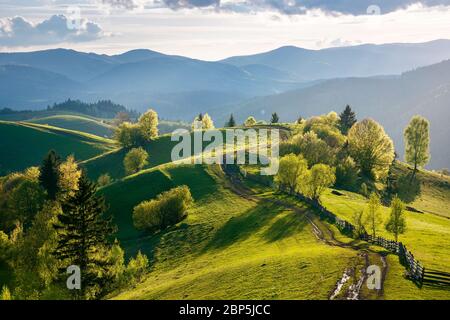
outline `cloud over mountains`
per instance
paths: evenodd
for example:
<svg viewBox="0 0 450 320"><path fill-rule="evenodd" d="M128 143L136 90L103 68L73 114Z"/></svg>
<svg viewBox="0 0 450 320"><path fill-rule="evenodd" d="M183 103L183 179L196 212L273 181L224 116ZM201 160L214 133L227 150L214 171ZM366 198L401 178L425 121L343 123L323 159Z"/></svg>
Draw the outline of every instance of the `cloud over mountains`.
<svg viewBox="0 0 450 320"><path fill-rule="evenodd" d="M37 23L33 23L20 16L0 20L0 45L9 47L53 44L67 42L83 42L95 40L106 35L99 25L84 18L74 18L63 15L54 15L47 19Z"/></svg>

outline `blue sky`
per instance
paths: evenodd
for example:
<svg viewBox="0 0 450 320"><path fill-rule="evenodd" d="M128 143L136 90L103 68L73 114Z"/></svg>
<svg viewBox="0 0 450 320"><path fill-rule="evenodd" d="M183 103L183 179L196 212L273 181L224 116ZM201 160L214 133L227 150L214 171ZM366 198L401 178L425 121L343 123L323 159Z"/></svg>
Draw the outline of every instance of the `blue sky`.
<svg viewBox="0 0 450 320"><path fill-rule="evenodd" d="M60 47L103 53L116 53L138 48L147 48L163 52L211 60L221 59L228 56L261 52L285 45L294 45L311 49L367 43L420 42L443 38L450 39L450 0L236 0L0 0L0 51L26 51Z"/></svg>

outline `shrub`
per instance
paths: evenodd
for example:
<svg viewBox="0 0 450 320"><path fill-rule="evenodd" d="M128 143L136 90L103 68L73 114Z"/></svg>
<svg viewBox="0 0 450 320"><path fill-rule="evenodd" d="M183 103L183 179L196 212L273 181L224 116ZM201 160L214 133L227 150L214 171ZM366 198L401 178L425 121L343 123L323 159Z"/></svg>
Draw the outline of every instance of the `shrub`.
<svg viewBox="0 0 450 320"><path fill-rule="evenodd" d="M131 258L126 268L125 275L126 273L126 280L130 283L136 282L140 282L147 271L149 264L149 262L147 256L143 254L139 251L136 257L137 258Z"/></svg>
<svg viewBox="0 0 450 320"><path fill-rule="evenodd" d="M100 176L97 181L98 186L101 187L105 186L111 183L112 181L112 180L111 176L107 173L105 173Z"/></svg>
<svg viewBox="0 0 450 320"><path fill-rule="evenodd" d="M149 201L145 201L136 206L133 211L133 219L135 227L140 230L153 230L162 229L180 222L187 214L187 210L193 204L193 199L189 189L187 186L179 186L163 193L157 196L157 198Z"/></svg>
<svg viewBox="0 0 450 320"><path fill-rule="evenodd" d="M130 150L127 154L124 159L124 165L126 173L129 174L135 173L140 170L146 165L148 164L148 153L141 147L137 148L134 148Z"/></svg>
<svg viewBox="0 0 450 320"><path fill-rule="evenodd" d="M253 116L250 116L245 120L244 125L244 126L249 127L255 125L257 122Z"/></svg>

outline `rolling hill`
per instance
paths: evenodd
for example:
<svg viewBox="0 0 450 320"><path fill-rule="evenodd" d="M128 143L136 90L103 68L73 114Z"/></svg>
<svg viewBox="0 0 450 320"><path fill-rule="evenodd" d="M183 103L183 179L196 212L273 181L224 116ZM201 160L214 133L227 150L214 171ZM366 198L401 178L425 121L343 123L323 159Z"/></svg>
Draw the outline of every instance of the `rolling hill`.
<svg viewBox="0 0 450 320"><path fill-rule="evenodd" d="M450 116L448 105L450 100L450 59L440 63L410 71L396 77L351 78L328 80L306 88L260 98L256 98L237 106L231 111L214 114L218 119L226 119L232 111L239 121L243 121L248 115L253 115L257 118L268 118L272 112L277 112L280 117L281 121L293 121L300 116L305 118L332 110L339 112L348 104L355 110L359 119L370 117L380 122L395 142L397 154L403 156L403 130L413 115L419 114L429 119L431 124L431 161L428 168L436 168L450 167L450 148L447 148L447 139L450 133L447 120Z"/></svg>
<svg viewBox="0 0 450 320"><path fill-rule="evenodd" d="M72 130L79 131L91 134L101 137L111 137L113 132L113 127L98 120L86 117L81 116L67 115L55 115L41 118L33 119L26 121L32 123L48 125L55 127Z"/></svg>
<svg viewBox="0 0 450 320"><path fill-rule="evenodd" d="M17 110L21 110L38 107L43 108L56 101L60 101L69 97L79 95L82 91L82 85L79 83L61 74L34 67L19 65L0 65L0 105L7 107L12 106Z"/></svg>
<svg viewBox="0 0 450 320"><path fill-rule="evenodd" d="M0 121L0 135L7 138L2 138L0 142L0 148L3 150L0 156L0 174L4 175L8 173L24 169L31 166L39 165L46 154L49 150L53 149L63 157L73 154L77 160L81 160L88 159L117 147L113 141L84 133L48 126L29 123L22 123Z"/></svg>
<svg viewBox="0 0 450 320"><path fill-rule="evenodd" d="M317 241L302 217L297 218L294 212L274 206L258 204L240 197L224 187L223 174L211 167L195 166L173 167L169 166L129 177L100 191L113 202L111 212L119 223L119 229L123 226L119 239L125 248L133 247L132 254L139 248L151 258L153 270L147 279L135 289L121 293L116 299L204 299L269 298L277 299L288 298L294 299L309 298L326 299L346 262L353 255L350 250L329 247ZM135 203L152 197L163 189L182 184L190 186L196 204L188 219L177 226L154 236L138 235L131 224L131 211ZM129 201L119 203L115 201L125 189L130 195ZM320 269L324 264L329 267ZM308 244L303 247L299 243Z"/></svg>

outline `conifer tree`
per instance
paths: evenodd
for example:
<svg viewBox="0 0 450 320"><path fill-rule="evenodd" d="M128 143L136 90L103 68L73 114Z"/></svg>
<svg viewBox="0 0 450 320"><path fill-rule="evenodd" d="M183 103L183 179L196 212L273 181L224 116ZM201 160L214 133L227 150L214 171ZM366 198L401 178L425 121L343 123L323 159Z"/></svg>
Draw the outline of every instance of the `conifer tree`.
<svg viewBox="0 0 450 320"><path fill-rule="evenodd" d="M344 135L346 135L351 127L357 122L356 115L352 110L348 104L345 109L340 115L339 127L341 131Z"/></svg>
<svg viewBox="0 0 450 320"><path fill-rule="evenodd" d="M114 231L110 219L105 219L103 215L105 208L104 199L96 195L96 185L89 181L84 171L79 180L78 187L74 194L65 198L61 204L62 213L58 215L58 222L54 226L58 232L57 241L57 246L54 252L55 257L62 262L64 266L76 265L80 268L81 274L81 289L76 298L88 299L97 297L102 287L106 286L106 282L110 280L105 276L110 265L110 263L104 253L106 249L110 248L110 237ZM66 270L63 270L64 276Z"/></svg>
<svg viewBox="0 0 450 320"><path fill-rule="evenodd" d="M226 125L226 127L235 127L236 125L236 124L233 114L231 114L229 119Z"/></svg>
<svg viewBox="0 0 450 320"><path fill-rule="evenodd" d="M274 124L278 123L279 121L279 117L276 112L274 113L272 113L271 119L271 123Z"/></svg>
<svg viewBox="0 0 450 320"><path fill-rule="evenodd" d="M55 200L57 194L59 190L59 166L61 162L60 158L54 150L50 150L44 159L40 167L39 183L47 192L47 197L52 200Z"/></svg>

